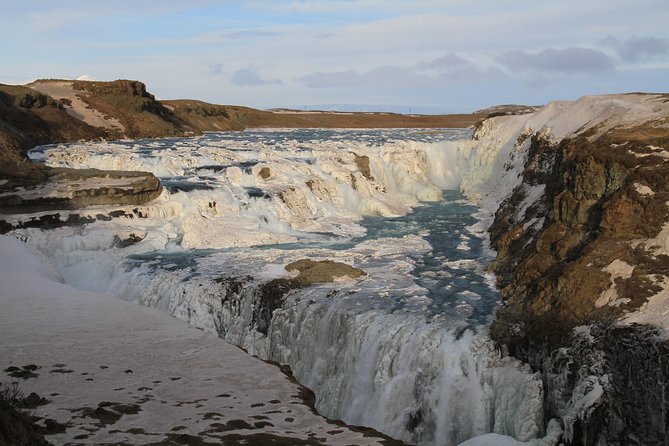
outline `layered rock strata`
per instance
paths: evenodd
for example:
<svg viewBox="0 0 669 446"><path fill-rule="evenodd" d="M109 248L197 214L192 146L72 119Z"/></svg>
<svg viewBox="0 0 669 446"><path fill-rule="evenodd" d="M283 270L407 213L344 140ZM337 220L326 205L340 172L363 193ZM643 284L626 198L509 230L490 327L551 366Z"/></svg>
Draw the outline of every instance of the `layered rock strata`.
<svg viewBox="0 0 669 446"><path fill-rule="evenodd" d="M556 104L516 122L515 140L502 177L516 177L513 189L499 205L490 230L492 245L499 253L492 267L506 305L499 311L491 331L496 342L543 373L546 390L547 418L562 418L568 444L590 445L665 444L669 429L668 407L669 389L663 384L669 378L667 328L669 265L667 233L669 213L669 97L661 95L627 95L583 99L575 103ZM509 118L496 118L486 125L505 125Z"/></svg>

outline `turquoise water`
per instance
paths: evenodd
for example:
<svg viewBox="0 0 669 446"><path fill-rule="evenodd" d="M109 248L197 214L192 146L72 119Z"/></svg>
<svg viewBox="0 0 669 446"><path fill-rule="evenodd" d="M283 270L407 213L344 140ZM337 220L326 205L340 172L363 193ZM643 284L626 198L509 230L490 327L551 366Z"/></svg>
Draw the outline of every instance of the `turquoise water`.
<svg viewBox="0 0 669 446"><path fill-rule="evenodd" d="M431 251L425 254L407 256L416 265L411 273L416 284L425 289L430 302L427 307L417 306L415 310L425 314L426 319L431 321L443 319L447 323L459 321L470 327L488 323L499 301L493 278L485 273L485 266L492 260L491 253L486 250L486 240L467 229L478 222L474 215L477 207L468 203L459 191L444 190L442 202L420 203L410 214L395 218L365 217L358 223L367 231L363 237L345 238L329 233L299 233L297 242L282 244L271 244L244 248L184 250L169 252L154 252L128 257L127 268L149 267L155 272L189 270L184 280L203 274L200 262L213 263L223 260L228 252L238 255L266 250L281 250L290 251L308 249L332 250L335 258L338 252L349 250L361 243L386 238L396 238L400 244L403 237L419 235L431 245ZM470 135L470 130L446 129L426 132L406 129L374 130L357 130L299 129L285 131L263 130L210 134L191 139L172 139L124 142L130 148L141 151L148 146L153 150L169 149L175 145L220 147L245 151L244 160L235 164L242 169L249 169L258 162L254 144L274 145L277 151L287 150L291 157L308 162L313 159L312 148L324 142L341 142L343 148L349 147L352 142L373 146L404 140L430 142L464 139ZM167 188L187 192L211 188L206 172L220 170L227 166L205 166L194 169L185 176L161 179ZM369 294L362 291L358 304L364 307L370 305L390 312L405 311L412 306L410 296L402 295L401 291L392 294L384 302L364 303ZM250 199L273 199L260 188L246 187L245 191Z"/></svg>

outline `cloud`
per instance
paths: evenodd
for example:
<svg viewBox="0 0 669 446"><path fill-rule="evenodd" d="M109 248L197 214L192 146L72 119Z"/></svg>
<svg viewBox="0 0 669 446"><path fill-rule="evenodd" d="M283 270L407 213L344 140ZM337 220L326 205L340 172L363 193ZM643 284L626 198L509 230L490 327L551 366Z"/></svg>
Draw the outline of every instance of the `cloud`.
<svg viewBox="0 0 669 446"><path fill-rule="evenodd" d="M319 71L302 76L299 80L303 81L307 87L313 88L373 86L410 87L437 86L445 82L474 82L486 79L492 79L506 77L502 71L493 67L483 69L471 62L453 53L449 53L441 57L407 67L391 65L383 65L364 72L357 72L352 70L344 71L327 72Z"/></svg>
<svg viewBox="0 0 669 446"><path fill-rule="evenodd" d="M325 72L319 71L305 75L300 78L308 87L313 88L342 87L353 86L360 85L363 81L363 77L354 71L350 70L351 71Z"/></svg>
<svg viewBox="0 0 669 446"><path fill-rule="evenodd" d="M249 67L237 70L232 76L230 81L239 86L249 86L272 85L277 85L282 84L282 81L278 79L263 79L257 74L253 68Z"/></svg>
<svg viewBox="0 0 669 446"><path fill-rule="evenodd" d="M206 66L210 75L221 75L223 72L223 68L224 64L220 63L215 63L203 62Z"/></svg>
<svg viewBox="0 0 669 446"><path fill-rule="evenodd" d="M635 62L659 56L664 56L669 55L669 39L654 37L631 37L621 42L617 37L609 36L600 42L604 45L613 48L617 53L620 59L625 62Z"/></svg>
<svg viewBox="0 0 669 446"><path fill-rule="evenodd" d="M538 52L516 51L508 52L498 57L498 62L513 71L540 73L552 73L571 74L580 73L595 74L615 71L614 59L603 51L587 48L575 47L560 49L548 48Z"/></svg>
<svg viewBox="0 0 669 446"><path fill-rule="evenodd" d="M443 56L424 63L419 63L416 67L423 69L451 69L454 67L469 66L472 64L465 59L453 53L450 53Z"/></svg>

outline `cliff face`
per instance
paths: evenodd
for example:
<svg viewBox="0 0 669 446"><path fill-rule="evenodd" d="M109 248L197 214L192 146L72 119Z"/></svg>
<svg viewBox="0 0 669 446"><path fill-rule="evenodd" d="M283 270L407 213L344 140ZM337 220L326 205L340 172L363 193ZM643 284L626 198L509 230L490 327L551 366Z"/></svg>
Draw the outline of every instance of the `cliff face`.
<svg viewBox="0 0 669 446"><path fill-rule="evenodd" d="M92 127L69 115L65 110L61 102L27 87L0 85L0 176L13 178L39 175L39 170L34 164L27 160L25 154L28 149L37 145L76 140L81 139L94 139L104 135L101 131Z"/></svg>
<svg viewBox="0 0 669 446"><path fill-rule="evenodd" d="M55 170L32 163L26 156L27 150L38 145L73 141L120 137L119 129L113 125L90 125L98 122L89 118L112 119L98 116L99 112L91 109L88 116L83 115L82 109L73 106L73 101L65 95L71 89L69 85L63 88L62 83L46 83L47 87L54 87L56 92L61 94L56 98L29 87L0 85L0 213L29 212L56 209L71 209L96 204L139 204L157 197L162 189L157 178L149 173L127 173L96 171L79 172L65 169ZM134 106L119 107L116 113L122 118L130 115L130 109L137 113L158 103L137 83L120 83L110 86L110 91L100 92L100 98L122 96ZM146 127L135 125L136 135L140 136Z"/></svg>
<svg viewBox="0 0 669 446"><path fill-rule="evenodd" d="M563 104L537 113L518 129L515 153L519 176L513 189L500 204L490 228L491 242L499 253L492 267L506 305L500 309L491 331L493 337L511 353L544 373L548 416L563 418L567 440L576 445L666 444L669 427L669 391L664 384L669 377L665 314L669 307L664 301L669 281L669 255L667 233L669 209L669 97L657 95L632 95L615 97L585 98L574 105ZM634 325L629 322L647 322L653 325Z"/></svg>
<svg viewBox="0 0 669 446"><path fill-rule="evenodd" d="M647 249L645 240L656 238L669 218L669 165L664 153L650 147L669 147L669 132L646 124L627 129L612 129L592 139L592 131L554 143L533 134L521 183L500 207L491 228L492 241L499 254L492 268L498 276L502 294L509 306L500 312L500 320L496 326L498 335L508 337L508 342L513 342L513 332L502 326L508 314L530 334L538 330L544 332L549 321L560 320L555 335L563 334L576 326L615 317L636 309L661 290L656 275L669 275L669 258L664 254L657 256ZM530 205L522 216L515 212L531 190L540 188L546 192Z"/></svg>

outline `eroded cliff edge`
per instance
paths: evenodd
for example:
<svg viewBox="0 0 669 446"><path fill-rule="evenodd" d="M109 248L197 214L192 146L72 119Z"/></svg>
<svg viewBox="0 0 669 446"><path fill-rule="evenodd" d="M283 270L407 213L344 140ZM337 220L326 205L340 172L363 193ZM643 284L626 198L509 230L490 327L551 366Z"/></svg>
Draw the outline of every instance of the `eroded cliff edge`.
<svg viewBox="0 0 669 446"><path fill-rule="evenodd" d="M485 122L475 136L482 145L502 145L497 173L482 200L498 203L490 231L492 245L499 253L491 268L496 275L505 304L498 312L490 333L499 345L544 374L546 418L561 418L565 426L565 439L569 444L600 445L667 444L669 431L669 386L669 343L666 332L669 320L669 95L634 95L586 97L576 102L556 102L531 115L497 118Z"/></svg>

